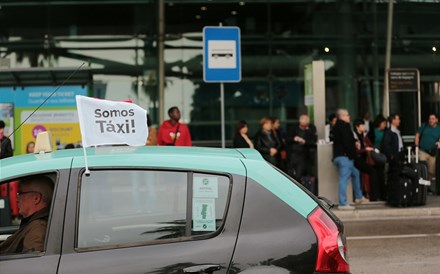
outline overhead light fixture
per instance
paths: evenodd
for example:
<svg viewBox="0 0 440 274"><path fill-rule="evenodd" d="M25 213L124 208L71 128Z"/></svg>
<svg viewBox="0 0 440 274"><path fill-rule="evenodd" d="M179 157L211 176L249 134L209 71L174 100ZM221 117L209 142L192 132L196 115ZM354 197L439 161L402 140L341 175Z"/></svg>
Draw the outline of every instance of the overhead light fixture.
<svg viewBox="0 0 440 274"><path fill-rule="evenodd" d="M233 15L237 15L237 11L231 11L232 16Z"/></svg>
<svg viewBox="0 0 440 274"><path fill-rule="evenodd" d="M244 6L245 4L245 2L244 1L240 1L239 4L240 6Z"/></svg>
<svg viewBox="0 0 440 274"><path fill-rule="evenodd" d="M325 47L324 50L326 53L330 52L330 49L327 47Z"/></svg>
<svg viewBox="0 0 440 274"><path fill-rule="evenodd" d="M199 20L200 18L201 20L201 15L198 15L198 14L194 17Z"/></svg>
<svg viewBox="0 0 440 274"><path fill-rule="evenodd" d="M207 7L205 6L201 6L201 10L204 11L208 10L207 9Z"/></svg>
<svg viewBox="0 0 440 274"><path fill-rule="evenodd" d="M437 50L437 49L434 45L432 48L433 53L434 52L438 51Z"/></svg>

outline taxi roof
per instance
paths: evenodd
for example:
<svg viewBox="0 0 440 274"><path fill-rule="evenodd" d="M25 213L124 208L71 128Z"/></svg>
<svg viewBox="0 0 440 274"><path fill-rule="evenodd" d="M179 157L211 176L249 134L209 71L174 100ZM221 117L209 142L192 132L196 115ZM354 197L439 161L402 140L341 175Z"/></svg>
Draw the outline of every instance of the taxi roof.
<svg viewBox="0 0 440 274"><path fill-rule="evenodd" d="M87 148L87 161L90 168L103 167L144 167L183 168L197 170L208 170L235 173L245 175L245 169L240 159L264 160L255 149L229 149L198 147L144 146L140 147L122 146L104 146L106 147ZM38 172L48 172L61 169L85 167L84 153L84 149L66 149L43 154L29 154L12 157L0 160L0 180L31 173Z"/></svg>

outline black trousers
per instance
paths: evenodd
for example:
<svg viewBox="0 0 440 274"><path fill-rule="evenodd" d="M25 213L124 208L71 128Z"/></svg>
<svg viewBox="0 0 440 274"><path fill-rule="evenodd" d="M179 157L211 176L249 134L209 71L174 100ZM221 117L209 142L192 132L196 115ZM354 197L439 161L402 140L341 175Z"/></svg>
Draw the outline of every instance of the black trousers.
<svg viewBox="0 0 440 274"><path fill-rule="evenodd" d="M372 166L367 164L365 159L361 157L357 157L354 161L354 166L362 172L368 174L370 183L370 188L369 197L370 201L376 201L379 199L380 195L380 190L378 177L376 169Z"/></svg>
<svg viewBox="0 0 440 274"><path fill-rule="evenodd" d="M289 153L288 158L287 173L293 178L299 182L301 182L301 178L306 175L307 169L307 153L303 152L299 153Z"/></svg>

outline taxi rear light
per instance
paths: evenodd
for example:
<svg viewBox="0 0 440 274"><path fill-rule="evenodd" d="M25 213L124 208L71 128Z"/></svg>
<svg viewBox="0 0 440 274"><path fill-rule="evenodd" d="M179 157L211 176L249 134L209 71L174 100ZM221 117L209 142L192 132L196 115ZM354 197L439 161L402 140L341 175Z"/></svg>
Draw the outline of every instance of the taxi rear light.
<svg viewBox="0 0 440 274"><path fill-rule="evenodd" d="M346 257L347 248L335 222L319 207L309 215L308 220L312 227L317 237L318 243L318 254L315 268L315 272L349 273L349 266Z"/></svg>

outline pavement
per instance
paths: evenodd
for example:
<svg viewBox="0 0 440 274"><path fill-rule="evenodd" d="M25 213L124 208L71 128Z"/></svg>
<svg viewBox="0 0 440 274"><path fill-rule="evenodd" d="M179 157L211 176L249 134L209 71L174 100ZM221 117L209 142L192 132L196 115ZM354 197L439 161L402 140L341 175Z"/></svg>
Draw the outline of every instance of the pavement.
<svg viewBox="0 0 440 274"><path fill-rule="evenodd" d="M355 210L338 210L337 205L332 209L333 213L340 218L343 222L352 221L386 220L395 219L406 219L429 218L440 218L440 196L432 195L428 193L426 205L420 206L414 206L402 208L394 207L387 205L386 202L369 202L365 204L355 206Z"/></svg>

